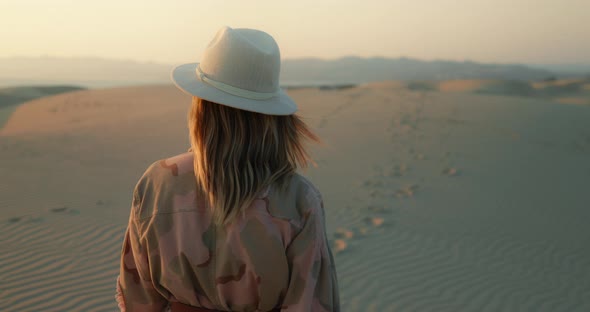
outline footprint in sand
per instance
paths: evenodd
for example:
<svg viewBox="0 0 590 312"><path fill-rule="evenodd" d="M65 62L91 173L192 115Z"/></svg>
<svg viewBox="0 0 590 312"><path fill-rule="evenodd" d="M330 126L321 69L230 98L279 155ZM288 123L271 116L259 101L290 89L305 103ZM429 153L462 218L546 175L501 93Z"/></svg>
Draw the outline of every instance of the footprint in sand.
<svg viewBox="0 0 590 312"><path fill-rule="evenodd" d="M330 239L330 244L334 253L341 253L350 248L350 244L354 242L356 238L366 236L369 234L369 230L365 225L360 227L356 227L352 230L345 228L341 227L336 229L335 233L333 235L333 239ZM375 217L366 217L364 222L373 227L380 227L383 223L383 218Z"/></svg>
<svg viewBox="0 0 590 312"><path fill-rule="evenodd" d="M32 214L34 215L28 215L18 216L7 219L7 223L35 223L42 222L46 219L42 216ZM80 213L79 210L70 208L66 206L58 206L60 207L55 207L47 209L48 212L54 214L59 214L76 215Z"/></svg>
<svg viewBox="0 0 590 312"><path fill-rule="evenodd" d="M368 229L365 227L360 227L358 230L359 234L365 236L368 234Z"/></svg>
<svg viewBox="0 0 590 312"><path fill-rule="evenodd" d="M417 184L412 184L414 185L407 186L399 189L395 191L394 196L397 198L408 198L413 197L415 193L419 187Z"/></svg>
<svg viewBox="0 0 590 312"><path fill-rule="evenodd" d="M398 164L400 165L395 165L389 172L389 176L399 177L405 175L408 169L408 166L405 164Z"/></svg>
<svg viewBox="0 0 590 312"><path fill-rule="evenodd" d="M8 219L8 223L34 223L41 222L45 219L41 218L43 217L31 215L28 215L24 216L19 216Z"/></svg>
<svg viewBox="0 0 590 312"><path fill-rule="evenodd" d="M370 190L368 195L372 198L378 198L382 197L383 194L379 190L373 189L371 190Z"/></svg>
<svg viewBox="0 0 590 312"><path fill-rule="evenodd" d="M66 206L63 206L59 207L50 208L49 211L49 212L59 214L67 214L74 215L79 214L79 211L75 209L70 208Z"/></svg>
<svg viewBox="0 0 590 312"><path fill-rule="evenodd" d="M375 227L380 227L384 225L385 223L385 222L384 218L380 217L366 217L364 220L366 224Z"/></svg>
<svg viewBox="0 0 590 312"><path fill-rule="evenodd" d="M16 217L8 219L8 222L11 223L15 223L19 222L24 218L22 217Z"/></svg>
<svg viewBox="0 0 590 312"><path fill-rule="evenodd" d="M373 226L378 227L382 226L384 223L384 219L379 217L375 217L371 219Z"/></svg>
<svg viewBox="0 0 590 312"><path fill-rule="evenodd" d="M364 185L370 187L375 187L380 188L378 187L383 187L383 182L375 179L376 180L369 180L365 181Z"/></svg>
<svg viewBox="0 0 590 312"><path fill-rule="evenodd" d="M334 237L337 239L350 239L354 237L354 232L345 228L337 228L335 234L334 232Z"/></svg>
<svg viewBox="0 0 590 312"><path fill-rule="evenodd" d="M332 245L332 249L335 254L340 253L344 251L348 248L348 245L346 241L342 239L337 239L333 241Z"/></svg>
<svg viewBox="0 0 590 312"><path fill-rule="evenodd" d="M423 160L425 159L425 155L420 153L416 155L415 158L417 160Z"/></svg>
<svg viewBox="0 0 590 312"><path fill-rule="evenodd" d="M333 235L335 240L331 240L330 244L332 245L332 251L334 251L334 253L340 253L348 249L348 240L352 239L354 236L354 232L348 229L342 227L338 227Z"/></svg>
<svg viewBox="0 0 590 312"><path fill-rule="evenodd" d="M372 213L389 213L390 211L383 206L381 205L370 205L366 208Z"/></svg>
<svg viewBox="0 0 590 312"><path fill-rule="evenodd" d="M443 175L450 176L456 176L460 173L458 169L453 167L447 167L449 168L445 168L442 172Z"/></svg>
<svg viewBox="0 0 590 312"><path fill-rule="evenodd" d="M49 209L52 212L59 213L67 211L68 208L65 206L61 207L57 207Z"/></svg>
<svg viewBox="0 0 590 312"><path fill-rule="evenodd" d="M108 200L104 200L101 199L97 200L95 204L97 205L95 206L108 206L112 204L112 201Z"/></svg>

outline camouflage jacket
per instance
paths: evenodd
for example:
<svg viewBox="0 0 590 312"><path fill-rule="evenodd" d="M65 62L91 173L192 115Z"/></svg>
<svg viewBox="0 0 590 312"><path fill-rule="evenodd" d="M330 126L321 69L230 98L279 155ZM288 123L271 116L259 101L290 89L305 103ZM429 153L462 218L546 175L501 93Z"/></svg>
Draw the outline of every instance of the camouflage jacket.
<svg viewBox="0 0 590 312"><path fill-rule="evenodd" d="M210 209L202 193L198 193L193 167L193 155L189 152L153 163L140 179L134 191L130 216L123 243L116 298L122 311L166 311L170 302L180 302L191 306L223 311L266 311L277 309L284 311L339 311L339 292L333 257L326 238L323 203L320 192L306 179L297 173L291 177L286 191L269 189L258 197L247 210L245 215L225 227L212 224Z"/></svg>

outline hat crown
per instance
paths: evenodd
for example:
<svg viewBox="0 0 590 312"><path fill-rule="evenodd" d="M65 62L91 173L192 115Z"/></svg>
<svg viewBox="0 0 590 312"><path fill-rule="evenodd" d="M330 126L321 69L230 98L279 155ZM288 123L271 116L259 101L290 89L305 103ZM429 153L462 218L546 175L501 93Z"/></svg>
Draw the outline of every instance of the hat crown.
<svg viewBox="0 0 590 312"><path fill-rule="evenodd" d="M225 26L216 35L205 50L199 66L201 71L210 79L238 88L255 92L271 93L279 91L280 57L280 53L278 45L270 35L262 31L251 29L234 29Z"/></svg>
<svg viewBox="0 0 590 312"><path fill-rule="evenodd" d="M297 104L279 86L280 62L280 53L277 43L270 35L262 31L251 29L234 29L225 26L215 36L206 48L201 59L201 63L189 63L176 66L172 71L172 79L178 88L189 94L214 103L248 111L271 115L291 115L297 111Z"/></svg>

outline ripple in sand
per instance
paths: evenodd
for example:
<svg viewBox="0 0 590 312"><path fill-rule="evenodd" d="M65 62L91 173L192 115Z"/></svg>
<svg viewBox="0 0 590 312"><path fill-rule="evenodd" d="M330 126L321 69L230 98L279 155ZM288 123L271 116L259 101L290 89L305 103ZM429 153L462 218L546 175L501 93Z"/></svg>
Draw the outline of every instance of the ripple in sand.
<svg viewBox="0 0 590 312"><path fill-rule="evenodd" d="M124 227L119 225L99 224L93 219L78 219L74 222L62 223L66 220L72 220L62 215L64 219L56 218L49 218L43 223L26 222L35 220L35 215L14 217L13 223L0 226L0 240L4 247L0 257L0 281L0 311L116 311L116 304L112 298L114 280L118 271L117 266L119 258ZM60 214L67 210L61 210Z"/></svg>

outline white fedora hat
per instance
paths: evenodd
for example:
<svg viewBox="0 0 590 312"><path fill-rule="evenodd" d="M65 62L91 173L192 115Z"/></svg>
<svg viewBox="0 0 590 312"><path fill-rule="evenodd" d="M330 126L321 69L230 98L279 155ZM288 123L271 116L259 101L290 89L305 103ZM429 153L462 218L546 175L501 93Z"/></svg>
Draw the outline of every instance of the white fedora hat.
<svg viewBox="0 0 590 312"><path fill-rule="evenodd" d="M183 64L173 69L172 74L172 79L178 88L191 95L213 102L240 109L271 115L289 115L297 112L297 107L293 100L279 87L280 59L280 53L278 45L270 35L262 31L250 29L234 29L225 26L216 35L205 50L200 63Z"/></svg>

